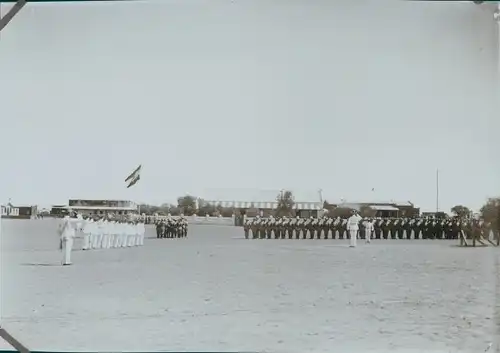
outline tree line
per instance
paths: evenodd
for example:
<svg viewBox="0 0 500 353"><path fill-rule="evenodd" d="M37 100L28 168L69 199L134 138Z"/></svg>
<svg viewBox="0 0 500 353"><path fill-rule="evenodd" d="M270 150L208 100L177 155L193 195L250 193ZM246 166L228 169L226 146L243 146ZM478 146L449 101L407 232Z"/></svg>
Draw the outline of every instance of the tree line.
<svg viewBox="0 0 500 353"><path fill-rule="evenodd" d="M177 198L177 204L172 204L166 203L159 206L144 204L140 204L140 212L149 215L156 214L165 216L169 214L173 216L183 214L187 216L190 216L195 214L199 216L214 216L231 217L235 212L233 208L223 207L221 203L215 205L204 200L194 196L186 195ZM291 191L282 191L277 195L276 200L278 204L274 214L279 217L282 216L294 216L294 199ZM252 205L250 205L250 209L253 209Z"/></svg>
<svg viewBox="0 0 500 353"><path fill-rule="evenodd" d="M235 212L233 208L228 208L224 207L220 204L216 205L210 204L206 201L190 195L177 197L177 204L170 204L166 203L159 206L144 204L140 204L140 212L149 215L157 214L160 215L178 215L183 214L187 216L195 215L202 216L214 216L231 217ZM283 190L276 196L277 208L273 211L274 215L278 217L285 216L295 216L294 207L295 203L292 191L287 190ZM481 217L487 222L493 222L500 218L500 197L488 198L486 203L481 207L480 212ZM322 207L328 211L329 216L345 218L351 215L352 209L344 207L338 207L329 203L325 200ZM468 219L474 216L472 212L468 207L462 205L456 205L450 210L453 216L463 219ZM363 206L359 211L362 217L376 217L376 211L367 206Z"/></svg>

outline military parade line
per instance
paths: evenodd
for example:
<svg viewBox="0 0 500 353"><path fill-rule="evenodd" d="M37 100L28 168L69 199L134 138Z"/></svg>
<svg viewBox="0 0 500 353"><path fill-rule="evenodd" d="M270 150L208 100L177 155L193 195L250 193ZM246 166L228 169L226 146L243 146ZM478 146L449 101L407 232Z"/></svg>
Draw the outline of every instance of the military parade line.
<svg viewBox="0 0 500 353"><path fill-rule="evenodd" d="M144 245L145 230L145 226L143 222L139 220L114 219L102 217L83 217L80 215L74 215L73 217L67 216L63 218L63 222L59 225L60 245L60 249L62 252L62 265L71 265L71 253L73 248L74 240L81 233L83 240L82 250L121 248Z"/></svg>
<svg viewBox="0 0 500 353"><path fill-rule="evenodd" d="M327 217L306 219L302 218L276 217L262 218L258 216L254 218L245 220L243 228L246 239L286 239L348 239L350 229L355 229L359 239L447 239L451 240L458 239L462 236L467 239L479 238L481 236L487 239L497 239L499 235L499 230L495 228L493 224L487 223L480 219L448 219L440 220L424 218L359 218L358 223L354 223L354 227L347 226L351 219L333 218Z"/></svg>
<svg viewBox="0 0 500 353"><path fill-rule="evenodd" d="M188 227L188 223L187 219L182 216L178 218L167 216L166 218L159 220L155 221L156 230L157 238L176 238L187 237Z"/></svg>
<svg viewBox="0 0 500 353"><path fill-rule="evenodd" d="M73 249L74 239L81 234L83 241L82 250L121 248L139 246L144 245L145 229L146 220L142 217L136 217L135 219L115 218L110 216L102 217L84 217L79 214L73 213L64 217L62 222L59 226L60 244L59 248L62 252L62 265L71 265L71 253ZM176 218L168 216L155 222L157 234L157 238L176 238L187 237L188 223L185 217Z"/></svg>

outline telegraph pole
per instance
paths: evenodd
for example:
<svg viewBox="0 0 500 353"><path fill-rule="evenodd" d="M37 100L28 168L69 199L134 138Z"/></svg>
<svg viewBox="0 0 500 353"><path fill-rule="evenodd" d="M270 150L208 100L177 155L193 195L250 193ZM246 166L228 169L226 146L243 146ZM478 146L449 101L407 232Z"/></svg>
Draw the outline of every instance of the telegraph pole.
<svg viewBox="0 0 500 353"><path fill-rule="evenodd" d="M439 169L437 169L436 172L436 213L440 212L439 211Z"/></svg>

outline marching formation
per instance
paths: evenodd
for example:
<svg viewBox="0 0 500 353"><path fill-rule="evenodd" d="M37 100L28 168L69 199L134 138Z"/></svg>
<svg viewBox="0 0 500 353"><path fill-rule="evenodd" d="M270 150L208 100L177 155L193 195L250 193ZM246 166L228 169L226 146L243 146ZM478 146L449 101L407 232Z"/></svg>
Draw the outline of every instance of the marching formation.
<svg viewBox="0 0 500 353"><path fill-rule="evenodd" d="M262 239L308 239L330 239L347 239L351 230L356 229L358 238L363 239L458 239L460 234L464 234L468 239L479 234L486 238L499 236L498 231L493 225L477 219L462 220L458 219L444 219L444 220L424 218L359 218L358 227L349 227L348 219L323 217L324 218L289 218L285 217L277 218L272 216L268 218L261 218L247 219L244 224L244 230L245 238Z"/></svg>
<svg viewBox="0 0 500 353"><path fill-rule="evenodd" d="M176 218L170 216L165 219L155 222L156 228L157 238L176 238L187 237L188 227L188 223L186 218L182 217Z"/></svg>
<svg viewBox="0 0 500 353"><path fill-rule="evenodd" d="M81 232L83 240L82 250L100 249L121 248L125 247L140 246L144 244L145 230L144 223L135 221L120 219L113 219L101 217L88 217L84 218L80 214L75 217L65 216L59 227L60 241L60 248L63 253L62 265L67 265L71 264L71 253L75 239Z"/></svg>

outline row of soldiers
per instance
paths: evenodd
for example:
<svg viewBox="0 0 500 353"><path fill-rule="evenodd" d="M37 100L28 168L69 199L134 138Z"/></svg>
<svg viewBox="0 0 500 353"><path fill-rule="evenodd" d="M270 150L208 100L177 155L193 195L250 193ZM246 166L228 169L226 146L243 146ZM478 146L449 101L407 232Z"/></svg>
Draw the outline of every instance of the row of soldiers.
<svg viewBox="0 0 500 353"><path fill-rule="evenodd" d="M365 229L370 229L369 237L373 239L458 239L461 233L468 238L481 235L486 238L495 238L499 236L499 229L494 225L479 219L440 219L418 218L362 218L359 224L359 231L358 236L362 239L368 238ZM245 238L276 239L294 238L299 239L318 239L322 238L343 239L348 239L347 224L347 219L326 217L318 218L292 218L284 217L276 218L272 216L268 218L257 217L253 219L247 219L244 223ZM373 226L366 226L369 221Z"/></svg>
<svg viewBox="0 0 500 353"><path fill-rule="evenodd" d="M186 217L173 218L175 217L167 217L166 219L160 220L155 222L156 228L157 238L174 238L187 237L188 229L188 223Z"/></svg>
<svg viewBox="0 0 500 353"><path fill-rule="evenodd" d="M83 235L83 250L98 249L121 248L125 247L140 246L144 244L145 230L145 226L142 222L123 219L115 219L83 217L81 228L81 232Z"/></svg>
<svg viewBox="0 0 500 353"><path fill-rule="evenodd" d="M83 250L98 249L120 248L144 245L145 229L144 223L125 219L115 219L108 217L84 217L81 215L73 212L69 215L66 215L60 223L58 228L58 232L60 236L60 242L59 246L63 256L62 261L62 265L71 265L71 254L75 238L81 234L83 239Z"/></svg>

